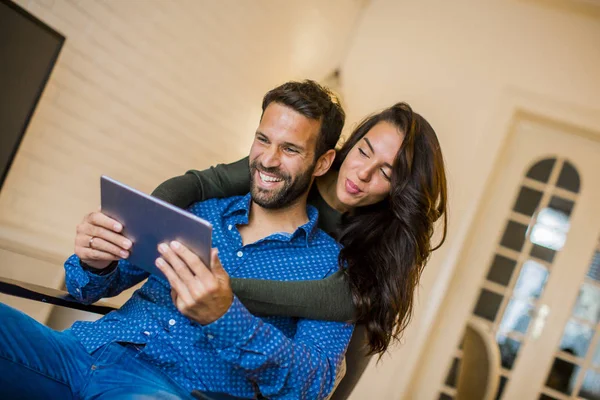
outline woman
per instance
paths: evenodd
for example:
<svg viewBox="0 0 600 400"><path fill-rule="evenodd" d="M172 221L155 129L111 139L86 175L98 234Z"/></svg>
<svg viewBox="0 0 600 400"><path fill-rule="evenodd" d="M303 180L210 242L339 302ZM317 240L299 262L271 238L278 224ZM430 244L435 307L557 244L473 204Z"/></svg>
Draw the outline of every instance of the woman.
<svg viewBox="0 0 600 400"><path fill-rule="evenodd" d="M307 318L358 322L366 332L367 354L383 354L393 339L398 339L410 321L413 305L414 292L428 257L445 241L447 217L446 202L447 198L445 170L440 146L434 131L427 121L402 102L364 119L341 148L331 169L326 175L317 178L307 201L319 209L319 227L334 237L344 246L340 254L340 264L347 267L327 279L316 281L285 282L260 280L232 279L233 290L250 311L258 314L283 315ZM219 165L204 171L190 171L185 175L173 178L160 185L152 195L183 208L203 199L247 194L250 187L248 158L228 165ZM366 366L368 358L349 360L346 378L338 390L345 392L352 388ZM442 217L444 222L442 239L435 248L431 243L435 222ZM349 347L362 346L363 336L357 333Z"/></svg>

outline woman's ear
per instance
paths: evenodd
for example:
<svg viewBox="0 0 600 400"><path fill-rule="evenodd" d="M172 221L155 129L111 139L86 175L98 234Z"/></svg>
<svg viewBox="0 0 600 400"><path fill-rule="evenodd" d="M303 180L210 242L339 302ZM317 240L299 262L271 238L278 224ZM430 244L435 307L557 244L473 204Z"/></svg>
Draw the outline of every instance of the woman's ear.
<svg viewBox="0 0 600 400"><path fill-rule="evenodd" d="M336 151L333 149L327 150L327 152L320 156L316 163L314 171L312 175L316 177L317 176L321 176L325 174L329 170L332 165L336 155Z"/></svg>

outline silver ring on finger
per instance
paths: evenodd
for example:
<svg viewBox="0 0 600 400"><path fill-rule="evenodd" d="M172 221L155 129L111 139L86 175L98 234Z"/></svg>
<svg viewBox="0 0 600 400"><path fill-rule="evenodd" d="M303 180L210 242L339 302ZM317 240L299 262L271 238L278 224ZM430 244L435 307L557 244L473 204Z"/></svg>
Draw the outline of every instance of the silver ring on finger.
<svg viewBox="0 0 600 400"><path fill-rule="evenodd" d="M93 244L93 242L96 237L92 236L89 240L88 243L88 247L92 249L94 249Z"/></svg>

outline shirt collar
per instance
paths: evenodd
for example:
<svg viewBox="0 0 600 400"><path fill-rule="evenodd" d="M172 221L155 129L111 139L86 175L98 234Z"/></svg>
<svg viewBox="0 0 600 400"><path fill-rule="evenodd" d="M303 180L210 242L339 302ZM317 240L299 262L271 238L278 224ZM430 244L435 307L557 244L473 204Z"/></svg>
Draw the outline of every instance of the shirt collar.
<svg viewBox="0 0 600 400"><path fill-rule="evenodd" d="M307 210L308 222L302 225L290 236L289 241L302 240L301 243L308 247L310 242L316 234L318 229L318 212L316 208L310 205L307 205ZM223 214L224 219L229 219L237 216L235 224L248 224L251 201L251 195L249 192L247 195L240 197L229 205Z"/></svg>
<svg viewBox="0 0 600 400"><path fill-rule="evenodd" d="M227 218L236 215L242 215L244 220L243 224L247 224L251 201L251 195L249 192L247 195L239 197L231 203L229 205L225 210L222 217Z"/></svg>

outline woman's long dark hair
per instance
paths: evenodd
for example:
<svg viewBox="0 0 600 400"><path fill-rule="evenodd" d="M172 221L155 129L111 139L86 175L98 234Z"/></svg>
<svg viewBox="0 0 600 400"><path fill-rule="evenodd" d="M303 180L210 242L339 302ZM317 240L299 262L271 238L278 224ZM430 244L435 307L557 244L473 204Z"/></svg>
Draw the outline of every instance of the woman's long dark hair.
<svg viewBox="0 0 600 400"><path fill-rule="evenodd" d="M398 339L411 320L414 301L414 294L424 267L431 253L442 245L446 238L447 226L447 189L444 163L439 143L433 128L422 116L414 112L407 103L399 103L367 118L357 127L338 153L333 168L338 169L350 151L377 123L385 121L397 126L404 139L394 162L389 196L385 200L369 206L359 207L343 216L339 240L344 246L340 254L340 264L346 266L346 272L357 311L356 320L366 324L370 354L383 354L393 339ZM443 236L435 247L431 244L435 222L443 217Z"/></svg>

